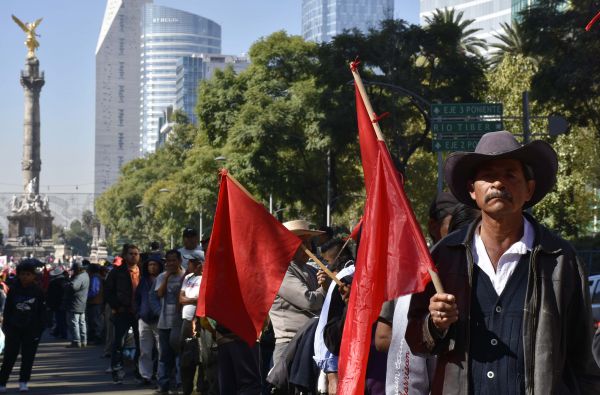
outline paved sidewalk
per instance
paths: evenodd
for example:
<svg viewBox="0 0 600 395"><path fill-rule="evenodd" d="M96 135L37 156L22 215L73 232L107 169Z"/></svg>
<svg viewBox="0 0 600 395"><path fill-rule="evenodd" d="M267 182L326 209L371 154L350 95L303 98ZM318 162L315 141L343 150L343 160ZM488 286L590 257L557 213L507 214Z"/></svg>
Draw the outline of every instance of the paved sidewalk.
<svg viewBox="0 0 600 395"><path fill-rule="evenodd" d="M30 394L46 394L50 395L73 394L109 394L148 395L154 392L154 387L142 387L134 382L131 365L126 366L126 376L122 385L116 385L112 383L111 373L104 373L109 364L109 359L102 358L103 346L91 346L81 349L70 349L65 347L68 343L64 341L57 341L45 333L43 340L39 347L34 364L32 377L29 384ZM18 394L18 375L20 362L18 359L7 386L7 393Z"/></svg>

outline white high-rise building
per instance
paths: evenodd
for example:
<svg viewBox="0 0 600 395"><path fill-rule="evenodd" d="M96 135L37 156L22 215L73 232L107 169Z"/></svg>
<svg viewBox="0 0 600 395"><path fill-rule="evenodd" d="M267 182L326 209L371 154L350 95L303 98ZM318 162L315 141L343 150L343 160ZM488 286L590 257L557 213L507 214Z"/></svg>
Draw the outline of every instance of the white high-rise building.
<svg viewBox="0 0 600 395"><path fill-rule="evenodd" d="M309 41L320 42L328 42L335 36L346 30L357 28L366 34L370 28L378 28L381 21L387 19L392 19L394 14L394 0L302 0L302 34L304 38Z"/></svg>
<svg viewBox="0 0 600 395"><path fill-rule="evenodd" d="M464 12L463 20L471 19L475 21L468 29L481 29L472 36L486 40L490 44L498 41L494 36L502 33L503 31L501 24L506 23L510 24L512 20L512 6L513 0L420 0L420 22L425 25L425 18L432 15L436 9L452 8L457 12ZM487 53L491 52L488 49Z"/></svg>
<svg viewBox="0 0 600 395"><path fill-rule="evenodd" d="M153 0L108 0L96 50L96 102L95 125L95 183L94 192L97 197L118 179L120 169L122 165L139 156L139 121L140 96L139 92L141 47L140 42L143 6Z"/></svg>
<svg viewBox="0 0 600 395"><path fill-rule="evenodd" d="M140 154L144 155L154 152L159 135L159 120L168 106L173 106L176 101L176 74L177 62L179 58L197 53L221 54L221 26L211 20L188 12L157 5L147 4L144 8L144 14L142 22L141 80L140 85L141 101L138 114L140 118L138 144Z"/></svg>

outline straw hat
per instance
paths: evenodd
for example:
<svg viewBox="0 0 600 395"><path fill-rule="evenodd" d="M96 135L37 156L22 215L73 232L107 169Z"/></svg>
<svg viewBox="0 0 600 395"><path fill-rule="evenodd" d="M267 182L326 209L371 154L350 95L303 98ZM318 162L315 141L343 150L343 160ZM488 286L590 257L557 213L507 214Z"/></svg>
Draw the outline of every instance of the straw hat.
<svg viewBox="0 0 600 395"><path fill-rule="evenodd" d="M310 229L310 225L308 221L304 220L294 220L283 223L284 226L293 233L298 236L316 236L324 234L326 232L315 230Z"/></svg>

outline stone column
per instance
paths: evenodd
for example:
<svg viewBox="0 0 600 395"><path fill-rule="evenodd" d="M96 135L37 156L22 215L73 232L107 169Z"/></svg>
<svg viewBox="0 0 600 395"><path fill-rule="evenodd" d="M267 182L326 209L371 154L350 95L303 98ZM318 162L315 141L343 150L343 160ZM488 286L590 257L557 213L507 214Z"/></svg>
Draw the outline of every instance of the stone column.
<svg viewBox="0 0 600 395"><path fill-rule="evenodd" d="M40 147L40 108L39 101L40 93L45 81L43 71L40 75L39 68L39 60L35 57L27 59L26 70L21 72L20 82L24 89L25 100L24 101L24 136L22 165L24 188L25 192L29 184L33 181L32 186L32 194L36 196L39 195L39 176L41 168Z"/></svg>

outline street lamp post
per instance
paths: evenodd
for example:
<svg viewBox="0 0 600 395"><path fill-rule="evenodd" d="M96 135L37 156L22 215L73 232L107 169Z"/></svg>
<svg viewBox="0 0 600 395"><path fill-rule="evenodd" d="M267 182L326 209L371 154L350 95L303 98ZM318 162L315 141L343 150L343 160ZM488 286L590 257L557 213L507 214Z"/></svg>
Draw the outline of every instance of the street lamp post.
<svg viewBox="0 0 600 395"><path fill-rule="evenodd" d="M174 247L174 237L172 232L171 230L170 241L170 249L173 249ZM161 193L168 193L171 191L167 188L162 188L158 190ZM173 211L171 208L170 213L170 222L172 225L173 219Z"/></svg>

